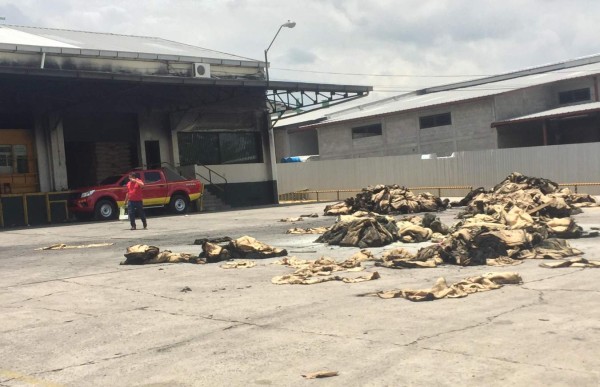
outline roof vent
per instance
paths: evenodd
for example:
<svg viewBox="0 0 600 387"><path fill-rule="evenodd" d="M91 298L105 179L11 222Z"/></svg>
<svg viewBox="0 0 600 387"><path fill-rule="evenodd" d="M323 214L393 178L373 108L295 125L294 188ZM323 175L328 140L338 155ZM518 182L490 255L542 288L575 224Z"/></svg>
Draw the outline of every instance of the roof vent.
<svg viewBox="0 0 600 387"><path fill-rule="evenodd" d="M193 68L194 72L194 77L199 78L210 78L211 76L210 68L210 64L204 63L194 63Z"/></svg>

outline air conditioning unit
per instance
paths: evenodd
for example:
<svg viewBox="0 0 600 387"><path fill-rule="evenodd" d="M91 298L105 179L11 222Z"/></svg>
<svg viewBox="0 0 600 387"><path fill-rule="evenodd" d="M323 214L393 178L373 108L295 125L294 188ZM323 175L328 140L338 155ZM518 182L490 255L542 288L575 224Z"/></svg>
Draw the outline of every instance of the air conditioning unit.
<svg viewBox="0 0 600 387"><path fill-rule="evenodd" d="M199 78L210 78L211 76L210 68L210 64L204 63L194 63L193 68L193 73L194 77Z"/></svg>

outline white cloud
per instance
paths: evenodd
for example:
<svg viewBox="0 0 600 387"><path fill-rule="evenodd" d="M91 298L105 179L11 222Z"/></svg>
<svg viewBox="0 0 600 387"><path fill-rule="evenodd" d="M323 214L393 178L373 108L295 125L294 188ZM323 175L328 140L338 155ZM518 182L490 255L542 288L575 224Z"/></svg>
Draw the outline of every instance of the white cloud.
<svg viewBox="0 0 600 387"><path fill-rule="evenodd" d="M600 12L600 2L593 0L502 0L316 0L268 0L88 0L84 2L77 0L0 0L0 16L6 17L5 24L13 24L138 35L156 36L255 59L263 59L264 51L280 25L290 18L298 23L294 29L283 29L269 52L271 78L312 82L370 84L381 90L406 90L461 80L456 75L492 74L599 53L600 42L597 38L597 16ZM411 75L418 77L385 77L384 74ZM352 75L326 74L319 72L365 74L373 75ZM277 69L303 70L297 72Z"/></svg>

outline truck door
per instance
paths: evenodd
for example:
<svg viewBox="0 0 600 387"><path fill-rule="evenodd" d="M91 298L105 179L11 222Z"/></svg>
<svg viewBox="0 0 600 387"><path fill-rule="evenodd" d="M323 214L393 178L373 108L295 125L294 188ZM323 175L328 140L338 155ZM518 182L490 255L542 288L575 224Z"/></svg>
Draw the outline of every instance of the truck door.
<svg viewBox="0 0 600 387"><path fill-rule="evenodd" d="M144 206L164 206L168 201L168 189L167 184L162 174L158 171L146 171L144 173L143 202Z"/></svg>

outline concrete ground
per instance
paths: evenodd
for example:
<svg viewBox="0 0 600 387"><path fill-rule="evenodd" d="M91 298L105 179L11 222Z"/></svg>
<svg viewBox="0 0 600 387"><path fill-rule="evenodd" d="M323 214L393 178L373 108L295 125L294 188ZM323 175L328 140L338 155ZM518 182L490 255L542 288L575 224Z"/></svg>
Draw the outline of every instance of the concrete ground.
<svg viewBox="0 0 600 387"><path fill-rule="evenodd" d="M318 203L149 219L149 230L130 231L127 222L104 222L0 231L0 386L270 386L315 386L486 385L598 386L600 382L600 270L575 268L547 269L539 267L539 261L527 261L519 266L501 268L445 266L433 269L394 270L367 265L367 271L379 271L382 279L354 284L331 282L313 285L273 285L270 278L293 270L273 263L276 259L259 260L257 268L224 270L217 265L170 264L137 266L120 266L126 246L143 243L178 252L199 253L201 247L192 244L195 238L250 235L268 244L288 249L290 255L310 260L325 255L344 260L358 250L315 244L316 235L285 235L287 228L331 225L335 218L322 216L292 225L277 220L322 211L325 203ZM396 288L429 288L440 275L450 282L490 271L518 271L525 283L456 299L417 303L405 300L358 296L367 293ZM600 237L570 241L591 259L599 259ZM575 218L586 230L600 226L600 208L593 208ZM56 243L75 245L110 242L112 246L66 250L35 250ZM320 370L339 371L338 377L308 380L300 375ZM457 210L442 213L443 222L452 223ZM371 250L378 255L400 243ZM425 244L408 246L413 252Z"/></svg>

